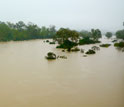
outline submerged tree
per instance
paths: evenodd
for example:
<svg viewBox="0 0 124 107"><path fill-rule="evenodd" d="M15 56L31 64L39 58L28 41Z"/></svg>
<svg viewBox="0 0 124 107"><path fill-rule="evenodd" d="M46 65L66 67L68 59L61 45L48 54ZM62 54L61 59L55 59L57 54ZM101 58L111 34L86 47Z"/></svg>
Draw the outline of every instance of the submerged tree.
<svg viewBox="0 0 124 107"><path fill-rule="evenodd" d="M84 38L90 38L91 36L91 32L84 30L83 30L79 32L80 36Z"/></svg>
<svg viewBox="0 0 124 107"><path fill-rule="evenodd" d="M104 35L108 38L111 38L112 37L112 33L110 32L108 32Z"/></svg>
<svg viewBox="0 0 124 107"><path fill-rule="evenodd" d="M61 45L56 48L64 48L69 50L67 51L70 51L72 47L76 46L78 41L79 35L79 33L77 31L63 28L61 28L57 31L56 35L55 40Z"/></svg>
<svg viewBox="0 0 124 107"><path fill-rule="evenodd" d="M96 29L92 29L91 32L91 37L94 41L98 41L98 39L102 37L101 31L98 29L94 30Z"/></svg>
<svg viewBox="0 0 124 107"><path fill-rule="evenodd" d="M67 27L67 29L63 28L61 28L57 31L55 39L59 42L58 43L62 44L62 42L63 44L65 40L69 40L73 42L77 42L77 41L79 37L79 33L77 31L68 29Z"/></svg>
<svg viewBox="0 0 124 107"><path fill-rule="evenodd" d="M50 52L48 53L47 54L46 59L50 59L51 60L56 59L56 54L52 53L54 52Z"/></svg>
<svg viewBox="0 0 124 107"><path fill-rule="evenodd" d="M124 41L124 30L120 30L116 32L116 37L119 39L123 39Z"/></svg>
<svg viewBox="0 0 124 107"><path fill-rule="evenodd" d="M83 36L83 38L79 40L79 45L91 44L100 43L99 38L103 37L102 36L101 31L98 29L94 30L96 29L92 29L91 32L85 31L86 32L81 32L80 34L82 38Z"/></svg>

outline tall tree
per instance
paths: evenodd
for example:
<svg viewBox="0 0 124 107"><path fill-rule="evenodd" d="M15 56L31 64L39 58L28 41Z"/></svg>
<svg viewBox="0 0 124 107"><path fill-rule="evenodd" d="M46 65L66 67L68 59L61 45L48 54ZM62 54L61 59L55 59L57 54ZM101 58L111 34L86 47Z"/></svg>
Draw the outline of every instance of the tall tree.
<svg viewBox="0 0 124 107"><path fill-rule="evenodd" d="M112 33L110 32L108 32L104 35L108 38L111 38L112 37Z"/></svg>
<svg viewBox="0 0 124 107"><path fill-rule="evenodd" d="M96 29L92 29L91 32L91 37L94 41L98 41L98 39L102 37L101 31L98 29L94 30Z"/></svg>

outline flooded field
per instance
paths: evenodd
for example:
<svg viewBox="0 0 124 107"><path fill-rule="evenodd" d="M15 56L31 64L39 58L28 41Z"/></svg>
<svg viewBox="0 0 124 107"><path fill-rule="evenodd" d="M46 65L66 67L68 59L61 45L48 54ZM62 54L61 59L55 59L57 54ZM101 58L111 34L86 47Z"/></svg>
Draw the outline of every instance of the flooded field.
<svg viewBox="0 0 124 107"><path fill-rule="evenodd" d="M124 107L124 53L118 50L112 46L108 48L102 48L94 55L88 55L88 57L83 57L83 54L79 52L63 52L59 49L55 49L56 45L49 45L48 43L44 43L43 40L32 40L30 41L8 42L1 42L0 45L0 107ZM53 61L49 61L44 58L50 50L58 55L63 55L67 56L67 59L58 59ZM87 50L95 45L83 45L85 46L80 46L80 48ZM108 42L112 40L103 40L103 42Z"/></svg>

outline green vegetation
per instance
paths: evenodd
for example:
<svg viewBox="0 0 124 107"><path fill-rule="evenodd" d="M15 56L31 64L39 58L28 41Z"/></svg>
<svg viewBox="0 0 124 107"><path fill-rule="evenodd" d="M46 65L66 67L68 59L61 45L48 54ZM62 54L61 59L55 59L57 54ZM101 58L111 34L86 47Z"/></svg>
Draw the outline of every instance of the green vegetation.
<svg viewBox="0 0 124 107"><path fill-rule="evenodd" d="M110 32L108 32L104 35L108 38L111 38L112 37L112 33Z"/></svg>
<svg viewBox="0 0 124 107"><path fill-rule="evenodd" d="M86 53L87 54L94 54L97 53L93 50L89 49Z"/></svg>
<svg viewBox="0 0 124 107"><path fill-rule="evenodd" d="M71 51L71 47L72 49L73 47L78 45L78 44L69 40L66 40L62 43L64 44L61 44L55 48L59 48L68 49L66 50Z"/></svg>
<svg viewBox="0 0 124 107"><path fill-rule="evenodd" d="M112 42L117 42L117 40L113 40Z"/></svg>
<svg viewBox="0 0 124 107"><path fill-rule="evenodd" d="M77 52L81 50L77 47L74 48L70 50L73 52Z"/></svg>
<svg viewBox="0 0 124 107"><path fill-rule="evenodd" d="M118 42L120 43L115 43L114 46L117 47L124 48L124 42Z"/></svg>
<svg viewBox="0 0 124 107"><path fill-rule="evenodd" d="M49 44L55 44L55 42L49 42Z"/></svg>
<svg viewBox="0 0 124 107"><path fill-rule="evenodd" d="M56 59L56 54L52 53L54 52L49 52L46 57L46 59L51 60Z"/></svg>
<svg viewBox="0 0 124 107"><path fill-rule="evenodd" d="M8 23L2 22L0 22L0 41L8 41L15 40L13 41L26 40L34 39L49 38L53 38L55 36L56 32L55 26L50 26L49 28L43 27L39 28L41 27L39 27L35 24L31 23L31 22L26 25L23 21L19 21L19 22L15 24L14 23L6 22Z"/></svg>
<svg viewBox="0 0 124 107"><path fill-rule="evenodd" d="M123 39L124 41L124 30L120 30L116 32L116 37L119 39Z"/></svg>
<svg viewBox="0 0 124 107"><path fill-rule="evenodd" d="M94 41L98 41L100 37L101 39L102 36L101 31L98 29L94 30L96 29L92 29L91 32L91 37Z"/></svg>
<svg viewBox="0 0 124 107"><path fill-rule="evenodd" d="M60 28L57 32L55 37L54 40L58 42L59 46L56 47L59 48L63 48L69 50L67 51L71 51L71 47L72 49L73 47L78 45L77 41L78 43L79 33L77 31L63 28Z"/></svg>
<svg viewBox="0 0 124 107"><path fill-rule="evenodd" d="M90 39L91 35L91 32L84 30L83 30L79 32L80 36L80 37L84 38L89 37Z"/></svg>
<svg viewBox="0 0 124 107"><path fill-rule="evenodd" d="M46 42L49 42L49 40L46 40Z"/></svg>
<svg viewBox="0 0 124 107"><path fill-rule="evenodd" d="M106 48L112 45L110 44L103 44L99 46L102 47L106 47Z"/></svg>
<svg viewBox="0 0 124 107"><path fill-rule="evenodd" d="M92 29L91 32L85 32L87 31L83 32L81 30L80 34L82 38L83 36L83 38L79 40L79 45L91 44L100 43L99 38L103 37L102 36L101 31L98 29L94 30L96 29Z"/></svg>
<svg viewBox="0 0 124 107"><path fill-rule="evenodd" d="M83 45L90 44L100 43L100 41L95 41L88 37L86 37L84 38L79 40L79 45Z"/></svg>

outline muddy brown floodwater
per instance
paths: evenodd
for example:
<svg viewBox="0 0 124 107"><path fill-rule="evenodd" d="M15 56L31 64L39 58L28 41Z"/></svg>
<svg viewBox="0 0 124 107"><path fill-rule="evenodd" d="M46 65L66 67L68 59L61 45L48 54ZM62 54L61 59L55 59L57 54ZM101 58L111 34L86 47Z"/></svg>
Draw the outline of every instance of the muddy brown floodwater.
<svg viewBox="0 0 124 107"><path fill-rule="evenodd" d="M0 45L0 107L124 107L124 52L119 52L116 48L112 46L108 48L103 48L94 55L90 55L87 57L83 57L83 54L79 52L74 53L63 52L59 49L55 49L56 45L49 45L48 43L44 43L43 40L32 40L30 41L8 42L1 42ZM68 57L68 59L58 59L54 61L49 61L44 58L48 51L52 51L58 55L64 55ZM86 45L84 46L79 47L88 50L92 45ZM103 42L108 42L111 40L103 40Z"/></svg>

